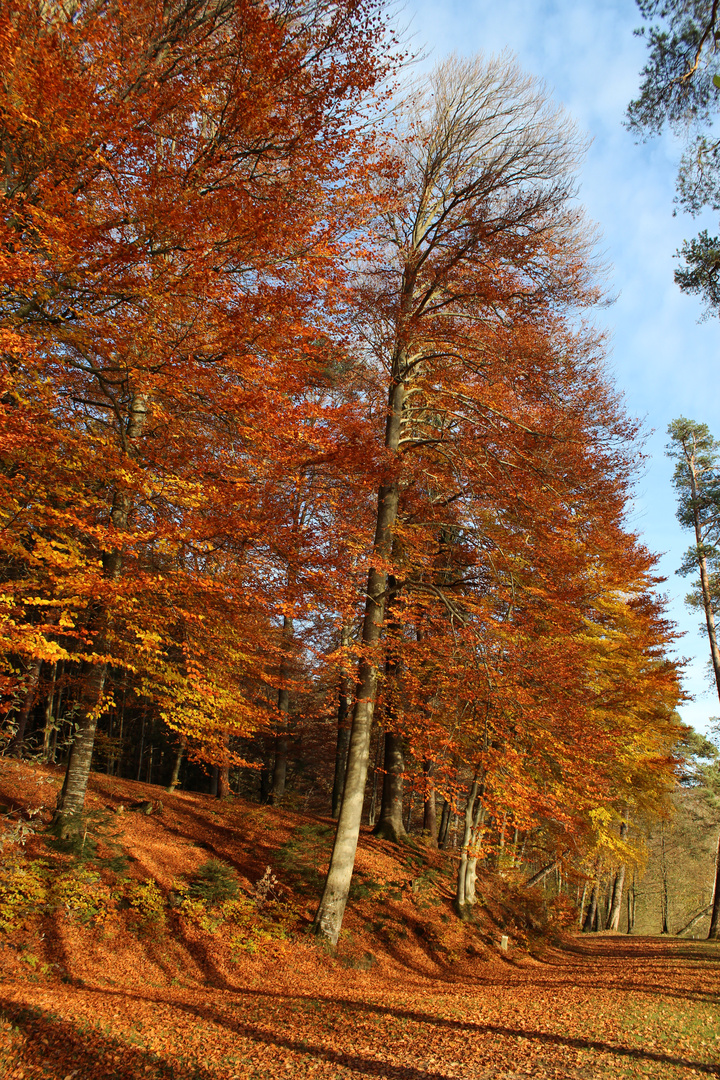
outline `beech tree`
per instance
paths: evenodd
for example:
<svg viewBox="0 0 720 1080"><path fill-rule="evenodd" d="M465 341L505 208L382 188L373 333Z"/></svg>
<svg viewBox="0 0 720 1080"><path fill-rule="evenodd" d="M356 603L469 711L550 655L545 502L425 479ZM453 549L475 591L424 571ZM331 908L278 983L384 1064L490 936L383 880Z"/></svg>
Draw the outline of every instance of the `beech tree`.
<svg viewBox="0 0 720 1080"><path fill-rule="evenodd" d="M551 106L539 86L504 57L488 62L451 60L436 71L426 91L415 95L402 141L402 170L398 204L378 227L380 243L388 258L377 269L371 268L358 290L372 347L387 384L386 477L378 490L378 507L362 634L363 654L360 661L344 795L328 877L315 921L316 932L334 944L338 935L347 898L360 826L390 574L409 445L436 445L442 458L443 428L453 429L458 408L468 419L468 427L478 430L477 418L498 417L498 427L513 428L506 402L483 397L495 371L507 371L501 385L543 387L542 353L522 350L522 335L560 309L589 303L595 297L588 262L588 243L580 215L571 204L574 193L572 174L582 148L564 116ZM469 454L483 455L482 438Z"/></svg>
<svg viewBox="0 0 720 1080"><path fill-rule="evenodd" d="M10 530L5 618L7 655L84 663L82 706L58 826L68 829L82 806L108 662L134 668L138 636L166 688L168 649L179 657L174 684L187 678L191 631L203 618L198 585L209 588L211 612L219 599L216 575L230 547L239 555L272 523L273 497L258 498L268 461L280 469L290 440L276 442L269 418L303 400L302 390L322 382L332 345L342 236L361 218L373 137L357 123L358 109L393 61L385 43L385 21L373 2L262 6L231 0L210 6L190 0L162 10L138 0L128 10L80 5L69 19L63 9L19 0L2 11L4 249L1 335L3 366L5 514ZM263 607L264 589L248 590L246 569L226 575L224 587L235 587L235 625L269 628L252 610ZM244 641L245 661L229 667L241 670L266 650L262 637ZM154 617L167 596L170 624ZM239 713L259 713L254 704L240 701ZM61 623L66 645L60 645L52 620Z"/></svg>

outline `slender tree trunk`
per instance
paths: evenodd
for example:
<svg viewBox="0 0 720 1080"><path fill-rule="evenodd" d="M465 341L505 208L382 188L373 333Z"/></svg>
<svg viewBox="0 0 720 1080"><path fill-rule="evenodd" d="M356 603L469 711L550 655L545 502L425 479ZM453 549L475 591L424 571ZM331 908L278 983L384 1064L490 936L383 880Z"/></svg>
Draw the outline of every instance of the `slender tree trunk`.
<svg viewBox="0 0 720 1080"><path fill-rule="evenodd" d="M665 935L669 933L668 918L669 920L669 870L666 857L666 838L665 823L661 822L661 894L660 898L661 906L661 934Z"/></svg>
<svg viewBox="0 0 720 1080"><path fill-rule="evenodd" d="M29 670L27 687L18 716L16 731L8 747L8 756L20 758L22 755L22 751L28 719L35 702L42 664L41 659L32 660Z"/></svg>
<svg viewBox="0 0 720 1080"><path fill-rule="evenodd" d="M587 894L588 883L586 878L583 887L582 895L579 903L578 926L582 928L584 921L584 914L585 902Z"/></svg>
<svg viewBox="0 0 720 1080"><path fill-rule="evenodd" d="M277 701L279 717L278 717L271 797L272 805L281 806L285 792L287 772L289 741L289 692L288 683L291 673L291 652L293 636L293 620L289 617L284 615L282 638L282 656L280 664L279 677L280 686Z"/></svg>
<svg viewBox="0 0 720 1080"><path fill-rule="evenodd" d="M596 924L597 918L597 913L601 883L601 865L599 861L596 865L596 874L592 888L589 907L584 920L583 927L583 932L591 932Z"/></svg>
<svg viewBox="0 0 720 1080"><path fill-rule="evenodd" d="M230 779L229 775L230 769L229 762L226 757L219 767L217 797L220 799L227 799L231 796ZM227 754L229 751L229 732L226 731L223 738L223 746Z"/></svg>
<svg viewBox="0 0 720 1080"><path fill-rule="evenodd" d="M627 933L630 934L634 931L635 917L635 902L636 898L635 887L635 872L633 872L633 878L631 887L628 889L627 900L627 918L628 920Z"/></svg>
<svg viewBox="0 0 720 1080"><path fill-rule="evenodd" d="M42 763L48 763L50 756L50 743L54 722L54 711L55 691L57 683L58 666L56 661L51 666L51 680L46 702L44 724Z"/></svg>
<svg viewBox="0 0 720 1080"><path fill-rule="evenodd" d="M377 653L383 630L388 573L385 568L391 556L393 532L397 518L399 499L399 484L395 478L379 487L377 519L373 550L374 559L369 571L362 634L363 655L359 667L344 793L329 870L320 904L314 920L314 931L334 946L339 936L351 881L360 828L369 761L370 742L378 681ZM402 414L405 396L404 381L394 381L390 387L385 447L395 454L399 448ZM398 369L397 360L392 367Z"/></svg>
<svg viewBox="0 0 720 1080"><path fill-rule="evenodd" d="M336 754L334 780L332 796L332 818L338 818L344 787L347 759L350 740L350 729L352 701L352 683L349 673L343 661L341 672L338 709ZM347 648L351 644L352 630L349 624L343 626L341 641L343 648Z"/></svg>
<svg viewBox="0 0 720 1080"><path fill-rule="evenodd" d="M105 661L94 665L84 664L85 682L82 695L80 712L63 787L58 800L58 806L53 826L63 837L79 827L90 770L99 710L101 706L108 666ZM132 399L126 428L122 438L124 451L130 455L133 440L141 435L147 413L147 404L143 395L135 394ZM127 530L131 502L127 494L116 489L111 512L111 519L118 532ZM122 568L122 549L118 548L103 554L103 574L113 582L119 578ZM106 654L107 612L101 609L94 614L96 630L93 647L96 654Z"/></svg>
<svg viewBox="0 0 720 1080"><path fill-rule="evenodd" d="M404 752L402 736L387 730L384 742L384 774L380 815L373 831L374 835L397 844L402 843L406 838L406 831L402 820L404 781Z"/></svg>
<svg viewBox="0 0 720 1080"><path fill-rule="evenodd" d="M691 491L694 527L698 554L698 565L700 574L702 598L710 647L713 670L719 698L720 698L720 649L718 645L711 591L706 558L704 552L698 488L698 480L694 456L688 463L691 486Z"/></svg>
<svg viewBox="0 0 720 1080"><path fill-rule="evenodd" d="M617 932L619 928L622 903L625 877L626 875L626 865L622 864L618 872L615 877L609 917L607 923L607 928Z"/></svg>
<svg viewBox="0 0 720 1080"><path fill-rule="evenodd" d="M381 768L382 756L384 744L384 734L379 725L376 734L374 765L372 773L371 793L368 810L368 827L373 828L376 822L377 814L378 778Z"/></svg>
<svg viewBox="0 0 720 1080"><path fill-rule="evenodd" d="M614 878L612 891L606 928L618 932L619 926L624 884L626 873L626 867L623 863ZM623 841L627 838L628 826L627 820L622 820L620 827L620 840Z"/></svg>
<svg viewBox="0 0 720 1080"><path fill-rule="evenodd" d="M704 907L698 912L681 928L675 932L675 936L681 936L695 925L699 921L709 913L712 911L712 903Z"/></svg>
<svg viewBox="0 0 720 1080"><path fill-rule="evenodd" d="M557 860L554 860L537 872L525 883L526 887L531 887L539 883L545 879L548 874L555 870L558 864Z"/></svg>
<svg viewBox="0 0 720 1080"><path fill-rule="evenodd" d="M413 779L411 783L410 791L408 801L408 805L407 818L405 824L406 835L410 835L412 824L412 820L415 798L415 784Z"/></svg>
<svg viewBox="0 0 720 1080"><path fill-rule="evenodd" d="M467 798L464 816L464 827L457 879L455 905L458 915L465 919L475 901L475 887L477 858L474 847L484 809L478 796L480 791L479 781L475 777Z"/></svg>
<svg viewBox="0 0 720 1080"><path fill-rule="evenodd" d="M444 850L446 848L449 829L451 809L451 802L446 798L444 798L441 814L440 824L438 832L438 844L439 848Z"/></svg>
<svg viewBox="0 0 720 1080"><path fill-rule="evenodd" d="M708 939L716 939L720 938L720 838L719 836L716 855L715 876L714 889L711 913L711 920L708 935Z"/></svg>
<svg viewBox="0 0 720 1080"><path fill-rule="evenodd" d="M519 836L519 830L514 827L511 859L510 866L511 869L514 869L517 861L517 851Z"/></svg>
<svg viewBox="0 0 720 1080"><path fill-rule="evenodd" d="M424 758L423 769L425 781L423 812L423 833L427 836L429 843L433 846L437 845L436 800L434 782L435 762L428 758Z"/></svg>
<svg viewBox="0 0 720 1080"><path fill-rule="evenodd" d="M136 777L136 781L140 783L142 772L142 767L145 735L147 710L147 703L143 704L141 727L141 734L139 748L138 761Z"/></svg>
<svg viewBox="0 0 720 1080"><path fill-rule="evenodd" d="M56 832L63 838L79 831L80 823L91 765L99 707L102 700L107 670L107 663L93 665L86 662L84 666L83 693L81 701L80 716L72 745L64 782L58 801L58 810L53 824Z"/></svg>
<svg viewBox="0 0 720 1080"><path fill-rule="evenodd" d="M174 759L170 783L166 789L168 794L172 794L178 785L181 765L187 742L186 738L182 738L178 745Z"/></svg>

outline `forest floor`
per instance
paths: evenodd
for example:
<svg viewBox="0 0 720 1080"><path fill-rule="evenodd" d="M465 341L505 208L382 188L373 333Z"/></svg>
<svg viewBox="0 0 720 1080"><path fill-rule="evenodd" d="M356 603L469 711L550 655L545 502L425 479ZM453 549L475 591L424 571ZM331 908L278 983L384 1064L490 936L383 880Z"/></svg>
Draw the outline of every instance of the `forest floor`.
<svg viewBox="0 0 720 1080"><path fill-rule="evenodd" d="M391 1080L648 1077L720 1076L720 943L559 932L528 894L523 917L521 888L500 879L484 882L477 922L468 926L453 917L447 858L419 844L400 849L362 834L356 886L337 953L327 953L306 934L333 833L330 821L191 793L166 796L161 789L94 774L89 797L90 822L81 853L56 850L37 826L53 804L61 775L54 769L3 760L0 764L0 801L5 833L0 890L0 1079L5 1080L242 1080L296 1077ZM233 868L241 888L237 899L213 905L193 898L192 883L210 856ZM132 811L133 802L162 799L151 815ZM499 949L501 932L511 937L507 955Z"/></svg>

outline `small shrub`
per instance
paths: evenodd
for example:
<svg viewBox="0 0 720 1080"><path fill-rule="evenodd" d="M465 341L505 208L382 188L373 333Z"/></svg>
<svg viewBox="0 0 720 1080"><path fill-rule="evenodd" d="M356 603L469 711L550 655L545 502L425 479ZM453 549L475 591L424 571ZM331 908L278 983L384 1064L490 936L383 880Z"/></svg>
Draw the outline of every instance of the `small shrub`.
<svg viewBox="0 0 720 1080"><path fill-rule="evenodd" d="M80 866L53 881L50 891L50 900L55 908L64 908L69 916L83 922L99 917L104 918L109 912L111 897L109 888L103 884L99 875L90 869Z"/></svg>
<svg viewBox="0 0 720 1080"><path fill-rule="evenodd" d="M163 933L165 928L165 902L161 891L155 880L148 879L143 882L136 882L131 886L127 897L130 908L137 915L140 928L146 932Z"/></svg>
<svg viewBox="0 0 720 1080"><path fill-rule="evenodd" d="M204 901L210 907L238 897L239 887L236 873L231 867L217 859L210 859L197 868L189 886L188 892L191 898Z"/></svg>
<svg viewBox="0 0 720 1080"><path fill-rule="evenodd" d="M0 879L0 932L7 932L16 928L19 921L29 915L36 913L47 900L47 865L39 861L27 863L18 859L12 859L5 864Z"/></svg>

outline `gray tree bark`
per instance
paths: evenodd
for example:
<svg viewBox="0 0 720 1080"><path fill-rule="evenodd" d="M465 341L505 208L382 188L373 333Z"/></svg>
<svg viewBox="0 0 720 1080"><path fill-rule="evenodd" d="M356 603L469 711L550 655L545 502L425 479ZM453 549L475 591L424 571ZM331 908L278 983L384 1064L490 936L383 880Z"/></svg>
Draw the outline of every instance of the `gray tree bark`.
<svg viewBox="0 0 720 1080"><path fill-rule="evenodd" d="M67 836L79 829L92 759L95 735L102 702L108 667L107 662L101 660L94 664L85 663L83 669L84 682L75 736L71 749L64 784L59 797L53 827L61 836ZM122 439L126 454L130 452L132 441L140 437L148 413L145 398L137 394L132 399L127 423ZM114 526L120 531L127 530L131 501L127 493L117 490L114 497L111 518ZM100 656L107 652L108 617L105 611L99 608L94 614L95 632L92 650ZM122 550L117 548L103 555L103 574L113 580L119 578L122 568Z"/></svg>
<svg viewBox="0 0 720 1080"><path fill-rule="evenodd" d="M622 864L614 878L613 887L608 918L606 928L617 932L619 928L621 909L626 871L626 865ZM620 827L620 840L626 840L628 829L628 825L627 821L622 821Z"/></svg>
<svg viewBox="0 0 720 1080"><path fill-rule="evenodd" d="M338 710L336 756L332 800L332 818L338 818L344 789L347 760L350 741L350 733L352 698L352 682L349 673L344 665L341 671ZM343 627L341 641L343 647L349 646L352 638L352 628L347 624Z"/></svg>
<svg viewBox="0 0 720 1080"><path fill-rule="evenodd" d="M270 802L276 806L281 805L284 797L287 775L289 740L289 691L287 683L291 675L292 667L291 651L294 631L292 618L284 615L283 626L283 649L279 672L280 685L277 702L279 714L275 742L275 755Z"/></svg>
<svg viewBox="0 0 720 1080"><path fill-rule="evenodd" d="M384 773L380 814L373 831L374 835L397 844L401 843L407 838L406 830L402 819L405 765L403 740L401 736L391 731L386 731L384 742Z"/></svg>
<svg viewBox="0 0 720 1080"><path fill-rule="evenodd" d="M423 769L426 785L424 793L423 820L423 831L432 846L437 846L436 797L434 783L435 762L426 757L423 763Z"/></svg>
<svg viewBox="0 0 720 1080"><path fill-rule="evenodd" d="M373 549L374 559L368 573L365 608L361 639L364 651L359 666L344 793L329 870L320 904L313 925L315 933L334 946L337 942L347 901L359 835L368 769L370 743L378 680L378 647L382 637L385 609L388 572L386 568L391 555L393 531L396 523L399 503L399 485L395 478L379 487L376 526ZM390 386L385 441L385 447L395 455L399 449L402 415L406 391L404 382L396 381ZM398 358L393 369L403 368Z"/></svg>

